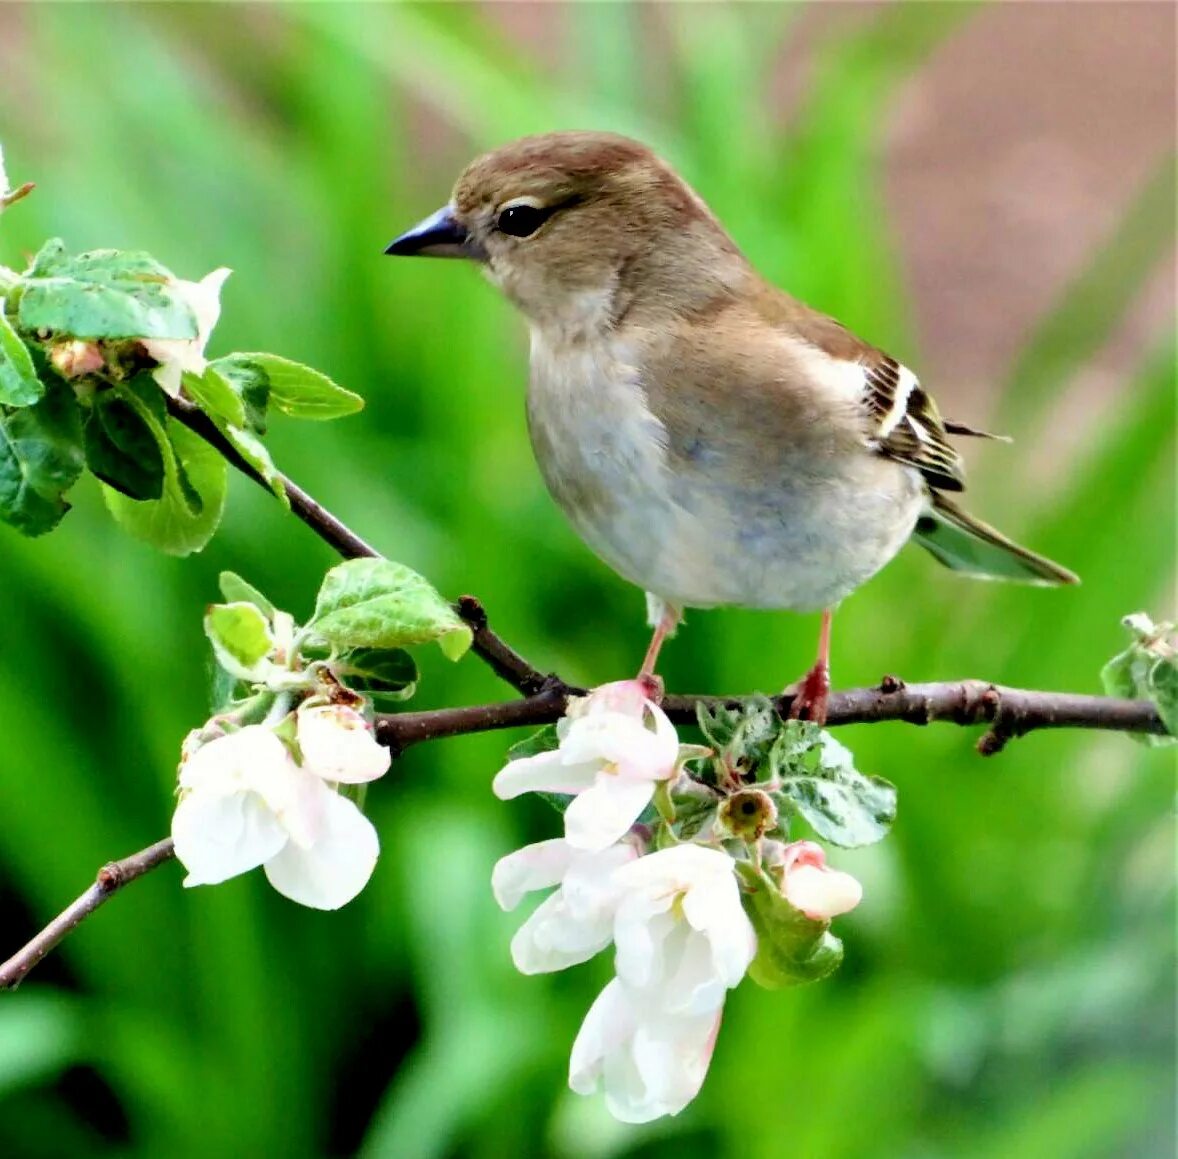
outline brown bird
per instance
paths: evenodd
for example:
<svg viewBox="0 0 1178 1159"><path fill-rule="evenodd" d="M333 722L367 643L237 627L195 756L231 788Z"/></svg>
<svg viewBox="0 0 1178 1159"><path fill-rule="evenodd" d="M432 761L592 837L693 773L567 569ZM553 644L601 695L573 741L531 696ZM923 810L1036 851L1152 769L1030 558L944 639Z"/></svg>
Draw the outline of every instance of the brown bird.
<svg viewBox="0 0 1178 1159"><path fill-rule="evenodd" d="M640 673L652 676L660 647L687 608L725 605L824 612L817 661L799 686L793 712L822 723L829 691L830 624L833 607L890 561L911 536L948 567L971 575L1052 585L1077 583L1077 576L970 516L950 496L964 489L963 463L947 436L985 434L943 419L914 373L840 324L762 280L699 196L664 162L636 140L599 132L560 132L520 139L475 160L458 179L449 204L391 243L388 254L462 257L475 261L527 317L531 333L531 371L527 413L534 452L549 490L588 545L615 571L647 592L654 634Z"/></svg>

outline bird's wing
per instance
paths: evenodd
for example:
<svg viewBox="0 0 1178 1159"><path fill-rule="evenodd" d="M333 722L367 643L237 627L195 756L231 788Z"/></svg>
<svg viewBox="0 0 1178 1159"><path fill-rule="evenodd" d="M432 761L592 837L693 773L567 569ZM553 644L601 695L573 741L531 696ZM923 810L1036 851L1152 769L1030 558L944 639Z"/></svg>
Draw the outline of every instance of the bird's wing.
<svg viewBox="0 0 1178 1159"><path fill-rule="evenodd" d="M964 472L962 460L948 440L948 431L931 396L924 391L915 375L895 359L873 348L865 348L859 360L865 371L864 403L868 416L869 441L873 449L883 456L918 469L932 488L944 491L960 491L964 489Z"/></svg>
<svg viewBox="0 0 1178 1159"><path fill-rule="evenodd" d="M897 360L859 338L839 322L772 288L758 299L763 315L827 355L837 365L853 364L863 372L861 403L868 447L880 455L919 470L931 488L944 491L964 490L964 464L948 440L948 431L931 396L921 386L915 375ZM959 424L954 424L961 433L967 433Z"/></svg>

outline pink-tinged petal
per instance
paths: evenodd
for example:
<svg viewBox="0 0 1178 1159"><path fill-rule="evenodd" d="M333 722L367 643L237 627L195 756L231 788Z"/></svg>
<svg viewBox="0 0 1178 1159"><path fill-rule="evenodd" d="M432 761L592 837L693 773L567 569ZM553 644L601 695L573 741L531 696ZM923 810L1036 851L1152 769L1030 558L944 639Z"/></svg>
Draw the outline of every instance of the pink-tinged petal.
<svg viewBox="0 0 1178 1159"><path fill-rule="evenodd" d="M304 849L291 842L264 866L265 873L275 889L296 902L316 909L335 910L353 899L366 885L374 869L379 852L379 839L373 826L352 801L324 789L329 799L325 806L322 828L313 845Z"/></svg>
<svg viewBox="0 0 1178 1159"><path fill-rule="evenodd" d="M510 800L528 791L539 791L563 794L577 794L593 784L596 771L593 767L565 763L560 751L555 750L509 762L493 779L492 788L496 796L503 800Z"/></svg>
<svg viewBox="0 0 1178 1159"><path fill-rule="evenodd" d="M809 865L799 865L785 873L783 892L789 903L813 920L825 921L854 909L862 899L862 886L853 876L841 871Z"/></svg>
<svg viewBox="0 0 1178 1159"><path fill-rule="evenodd" d="M686 1017L665 1016L639 1020L631 1049L635 1067L646 1089L646 1099L637 1105L611 1094L607 1083L606 1104L613 1117L629 1122L642 1122L666 1115L677 1115L698 1095L711 1061L722 1015L722 1008L696 1016Z"/></svg>
<svg viewBox="0 0 1178 1159"><path fill-rule="evenodd" d="M327 704L300 708L297 714L297 737L305 769L328 782L353 784L373 781L386 773L391 765L391 751L377 743L371 727L361 714L344 705Z"/></svg>
<svg viewBox="0 0 1178 1159"><path fill-rule="evenodd" d="M502 909L509 911L515 908L526 893L560 884L569 867L574 855L572 848L562 839L557 838L528 845L500 859L492 871L492 889L496 900Z"/></svg>
<svg viewBox="0 0 1178 1159"><path fill-rule="evenodd" d="M592 786L579 794L569 805L564 816L566 841L575 848L586 850L602 850L619 841L630 829L650 802L654 789L653 783L648 781L633 781L601 773L596 778Z"/></svg>
<svg viewBox="0 0 1178 1159"><path fill-rule="evenodd" d="M288 841L287 834L272 813L256 795L244 792L225 795L196 789L185 792L177 806L172 820L172 832L177 858L189 872L183 884L189 886L218 883L253 869L275 856Z"/></svg>
<svg viewBox="0 0 1178 1159"><path fill-rule="evenodd" d="M560 747L565 762L588 763L592 762L612 764L623 760L653 736L639 719L612 712L601 712L573 719Z"/></svg>
<svg viewBox="0 0 1178 1159"><path fill-rule="evenodd" d="M584 710L589 713L604 712L613 712L641 719L649 703L646 686L642 681L632 679L609 683L598 687L583 699Z"/></svg>
<svg viewBox="0 0 1178 1159"><path fill-rule="evenodd" d="M589 916L577 915L571 912L564 897L559 891L546 898L516 934L511 943L512 960L520 972L528 975L551 972L579 964L590 959L610 943L612 931L612 913L602 913Z"/></svg>
<svg viewBox="0 0 1178 1159"><path fill-rule="evenodd" d="M607 985L590 1009L574 1043L570 1061L569 1085L578 1094L591 1094L604 1086L606 1106L613 1116L623 1122L640 1123L680 1112L698 1093L710 1062L720 1021L720 1011L692 1017L673 1017L651 1007L646 997L616 979Z"/></svg>
<svg viewBox="0 0 1178 1159"><path fill-rule="evenodd" d="M179 770L180 788L205 788L225 792L249 789L283 775L293 764L288 751L272 730L260 725L252 725L203 744L183 760Z"/></svg>

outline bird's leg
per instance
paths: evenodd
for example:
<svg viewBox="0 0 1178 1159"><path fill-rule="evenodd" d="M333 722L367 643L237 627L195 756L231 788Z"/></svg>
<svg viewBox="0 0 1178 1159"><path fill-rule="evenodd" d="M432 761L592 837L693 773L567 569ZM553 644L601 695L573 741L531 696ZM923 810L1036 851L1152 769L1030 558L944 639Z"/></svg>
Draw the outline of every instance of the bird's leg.
<svg viewBox="0 0 1178 1159"><path fill-rule="evenodd" d="M650 686L653 693L657 693L657 698L661 698L661 683L655 675L655 667L664 641L673 634L681 618L679 610L666 602L648 594L648 617L654 629L651 641L638 674L638 680Z"/></svg>
<svg viewBox="0 0 1178 1159"><path fill-rule="evenodd" d="M806 719L820 726L826 723L827 705L831 688L829 658L832 617L832 611L827 609L822 612L818 652L816 662L799 684L790 709L790 717L796 719Z"/></svg>

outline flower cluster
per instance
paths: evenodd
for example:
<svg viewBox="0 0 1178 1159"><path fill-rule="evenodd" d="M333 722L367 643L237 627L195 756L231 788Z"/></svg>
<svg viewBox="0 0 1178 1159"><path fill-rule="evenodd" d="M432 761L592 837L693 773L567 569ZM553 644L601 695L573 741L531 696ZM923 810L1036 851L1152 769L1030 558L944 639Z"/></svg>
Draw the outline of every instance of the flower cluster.
<svg viewBox="0 0 1178 1159"><path fill-rule="evenodd" d="M178 858L188 870L185 886L214 884L261 866L273 887L292 900L319 909L336 909L355 897L370 879L380 847L375 829L353 801L339 794L338 786L364 784L382 776L390 766L390 752L375 742L369 722L351 706L307 701L293 713L294 731L265 724L250 724L203 742L201 733L190 734L179 770L179 801L173 818L172 833Z"/></svg>
<svg viewBox="0 0 1178 1159"><path fill-rule="evenodd" d="M564 811L565 836L529 845L499 860L491 882L498 903L513 910L528 891L554 889L517 931L510 948L516 967L526 974L554 971L581 963L614 944L616 976L593 1002L572 1048L568 1083L575 1092L588 1095L603 1087L608 1110L621 1121L642 1122L681 1111L698 1093L708 1068L728 991L737 985L763 950L756 916L764 907L746 909L748 892L770 890L803 927L794 947L825 937L830 918L855 907L861 892L851 876L827 868L821 847L810 841L787 843L766 835L778 830L775 803L765 791L744 788L738 775L713 784L685 773L685 763L710 755L708 750L680 744L673 725L638 680L606 685L573 702L556 730L557 747L509 762L493 781L495 793L506 800L529 790L572 797ZM682 803L692 814L691 824L676 817Z"/></svg>

